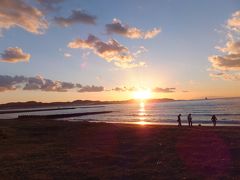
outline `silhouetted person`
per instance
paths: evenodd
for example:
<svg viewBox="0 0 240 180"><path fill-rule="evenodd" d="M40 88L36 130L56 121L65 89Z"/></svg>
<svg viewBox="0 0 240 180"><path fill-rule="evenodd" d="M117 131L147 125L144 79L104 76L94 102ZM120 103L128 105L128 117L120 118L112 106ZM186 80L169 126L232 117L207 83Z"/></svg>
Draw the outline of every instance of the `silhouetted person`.
<svg viewBox="0 0 240 180"><path fill-rule="evenodd" d="M188 114L187 120L188 118L188 124L190 128L192 125L192 118L191 114Z"/></svg>
<svg viewBox="0 0 240 180"><path fill-rule="evenodd" d="M178 126L182 126L181 123L181 114L180 114L176 117L178 117L177 123L178 121Z"/></svg>
<svg viewBox="0 0 240 180"><path fill-rule="evenodd" d="M216 123L217 119L215 115L213 115L211 119L213 123L214 126L216 126Z"/></svg>

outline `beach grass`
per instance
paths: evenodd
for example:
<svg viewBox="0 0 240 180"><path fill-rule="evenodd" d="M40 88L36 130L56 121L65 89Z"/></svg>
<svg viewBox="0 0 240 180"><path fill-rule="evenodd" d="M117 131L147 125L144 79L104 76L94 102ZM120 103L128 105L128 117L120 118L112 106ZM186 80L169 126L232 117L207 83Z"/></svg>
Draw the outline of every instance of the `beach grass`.
<svg viewBox="0 0 240 180"><path fill-rule="evenodd" d="M24 120L16 119L14 120L0 120L0 175L1 179L205 179L203 178L217 179L221 178L228 179L240 179L240 127L188 127L152 125L116 124L62 121L35 119L28 119Z"/></svg>

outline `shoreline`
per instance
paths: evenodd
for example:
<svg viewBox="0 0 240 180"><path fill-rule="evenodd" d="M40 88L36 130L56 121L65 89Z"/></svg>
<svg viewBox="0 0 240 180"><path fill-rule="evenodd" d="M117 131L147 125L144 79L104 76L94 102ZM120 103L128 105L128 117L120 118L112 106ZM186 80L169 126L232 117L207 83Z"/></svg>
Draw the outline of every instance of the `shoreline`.
<svg viewBox="0 0 240 180"><path fill-rule="evenodd" d="M141 121L121 121L106 121L91 119L67 119L69 118L79 116L79 117L83 116L101 114L105 114L113 112L111 111L101 111L97 112L88 112L82 113L62 114L44 115L24 115L17 117L19 118L1 119L0 120L1 123L1 120L5 121L6 120L38 120L63 121L75 123L82 123L86 122L91 123L97 123L116 124L136 125L147 126L175 126L179 128L184 127L188 127L190 128L187 123L183 122L181 127L178 127L177 122L175 123L154 122L145 121L139 120ZM217 123L216 127L240 127L240 124L228 123ZM211 122L207 123L202 123L201 125L197 124L194 124L194 121L192 127L212 127L214 128L213 124ZM62 117L63 114L65 117Z"/></svg>
<svg viewBox="0 0 240 180"><path fill-rule="evenodd" d="M54 119L54 120L61 121L76 122L81 122L98 123L116 124L119 124L139 125L146 126L152 125L161 126L174 126L179 127L177 126L177 122L175 123L157 122L151 122L142 120L138 121L109 121L90 119L72 119L62 118ZM216 127L240 127L240 124L228 123L217 123ZM213 125L211 122L207 123L203 123L199 125L200 124L194 124L194 121L192 127L213 127ZM182 122L182 127L189 127L188 124L189 123ZM180 126L179 128L181 128Z"/></svg>
<svg viewBox="0 0 240 180"><path fill-rule="evenodd" d="M85 121L91 123L98 123L121 124L137 125L146 126L152 125L155 126L174 126L178 127L177 124L171 123L165 123L149 122L145 121L131 122L123 122L117 121L119 122L109 121L105 121L89 120L67 120L65 121L74 122L83 122ZM227 124L217 124L216 127L240 127L240 124L230 124L225 123ZM212 124L208 123L210 124L202 124L200 125L201 126L192 124L194 125L191 127L212 127L214 128ZM189 124L185 124L183 122L181 127L178 128L185 127L187 127L192 128L187 125ZM63 121L60 119L55 119L61 121Z"/></svg>

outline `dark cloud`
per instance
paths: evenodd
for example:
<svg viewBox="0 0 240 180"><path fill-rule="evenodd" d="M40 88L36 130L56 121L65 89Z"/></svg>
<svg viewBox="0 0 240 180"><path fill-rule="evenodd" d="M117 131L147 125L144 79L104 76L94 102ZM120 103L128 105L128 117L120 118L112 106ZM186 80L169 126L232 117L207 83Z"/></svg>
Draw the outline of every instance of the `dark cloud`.
<svg viewBox="0 0 240 180"><path fill-rule="evenodd" d="M72 83L66 82L62 82L61 85L63 89L72 89L76 86Z"/></svg>
<svg viewBox="0 0 240 180"><path fill-rule="evenodd" d="M1 0L0 3L0 31L3 29L8 29L14 27L19 27L24 29L29 32L36 34L41 34L45 31L44 30L48 28L48 23L44 18L44 14L38 9L26 3L25 1L21 0Z"/></svg>
<svg viewBox="0 0 240 180"><path fill-rule="evenodd" d="M146 64L143 62L136 63L133 56L128 49L128 48L122 45L114 39L110 39L108 42L104 42L95 36L90 34L86 40L78 39L75 40L69 43L68 46L70 48L74 48L91 49L94 53L108 62L112 62L113 61L116 66L124 68L129 68L141 66L142 66Z"/></svg>
<svg viewBox="0 0 240 180"><path fill-rule="evenodd" d="M128 32L128 27L124 27L121 23L121 22L116 20L115 18L112 23L108 24L105 25L106 29L107 32L110 33L114 33L122 35L126 35Z"/></svg>
<svg viewBox="0 0 240 180"><path fill-rule="evenodd" d="M82 88L82 85L77 83L76 86L78 88Z"/></svg>
<svg viewBox="0 0 240 180"><path fill-rule="evenodd" d="M55 17L54 19L55 21L58 25L66 27L71 25L79 23L88 24L96 24L96 16L91 15L84 11L80 10L72 10L72 14L68 17L67 18L63 17Z"/></svg>
<svg viewBox="0 0 240 180"><path fill-rule="evenodd" d="M107 33L112 34L117 34L133 39L149 39L155 37L161 30L159 28L155 28L152 30L145 32L135 27L130 27L127 25L122 24L122 22L121 21L117 19L113 19L112 23L108 24L105 25L105 26Z"/></svg>
<svg viewBox="0 0 240 180"><path fill-rule="evenodd" d="M14 48L10 47L11 48L7 48L3 53L0 53L1 56L0 61L6 62L13 63L24 61L29 61L29 60L31 56L30 54L24 53L22 49L17 47Z"/></svg>
<svg viewBox="0 0 240 180"><path fill-rule="evenodd" d="M41 76L38 76L34 77L26 78L27 80L27 82L24 87L23 90L37 90L41 89L41 88L44 84L44 80Z"/></svg>
<svg viewBox="0 0 240 180"><path fill-rule="evenodd" d="M157 87L153 89L153 92L160 93L172 93L176 91L176 88L163 88Z"/></svg>
<svg viewBox="0 0 240 180"><path fill-rule="evenodd" d="M26 82L26 78L23 76L13 76L15 77L4 75L0 75L0 92L10 90L15 90L19 87L16 85Z"/></svg>
<svg viewBox="0 0 240 180"><path fill-rule="evenodd" d="M62 92L66 92L67 90L68 89L63 89L62 87L62 83L59 81L54 81L47 79L43 80L45 81L41 88L41 90L46 91L53 91Z"/></svg>
<svg viewBox="0 0 240 180"><path fill-rule="evenodd" d="M50 91L61 92L65 92L76 87L75 86L73 83L67 82L55 81L48 79L44 79L44 78L40 76L38 76L34 77L28 78L28 82L25 85L24 90L35 90Z"/></svg>
<svg viewBox="0 0 240 180"><path fill-rule="evenodd" d="M99 92L104 91L104 87L102 86L97 86L91 85L93 86L83 86L77 91L80 92Z"/></svg>

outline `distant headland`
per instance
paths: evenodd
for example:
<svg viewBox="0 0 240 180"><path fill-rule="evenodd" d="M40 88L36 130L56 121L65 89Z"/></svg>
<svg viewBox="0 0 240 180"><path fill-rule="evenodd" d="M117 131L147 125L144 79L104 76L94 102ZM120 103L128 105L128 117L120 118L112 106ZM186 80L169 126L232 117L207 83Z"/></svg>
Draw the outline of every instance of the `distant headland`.
<svg viewBox="0 0 240 180"><path fill-rule="evenodd" d="M0 104L0 109L6 109L25 108L35 108L54 107L60 107L71 106L75 106L94 105L98 105L117 104L121 104L134 103L138 100L131 99L130 100L116 101L102 101L84 100L77 100L69 102L51 102L49 103L32 101L22 102L13 102L2 104ZM146 101L153 103L165 102L169 102L176 101L173 99L167 98L164 98L160 99L150 99Z"/></svg>

